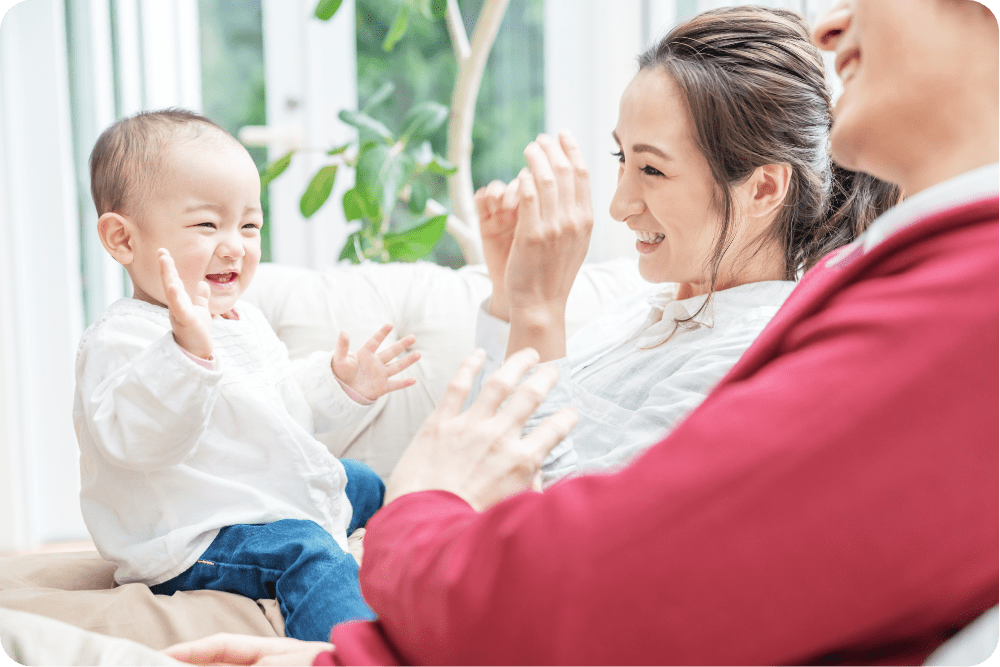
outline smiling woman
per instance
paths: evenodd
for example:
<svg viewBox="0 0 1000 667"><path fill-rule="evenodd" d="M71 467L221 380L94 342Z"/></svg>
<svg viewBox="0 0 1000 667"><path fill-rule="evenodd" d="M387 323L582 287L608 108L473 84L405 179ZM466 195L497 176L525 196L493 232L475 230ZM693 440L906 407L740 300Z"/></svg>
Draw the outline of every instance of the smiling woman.
<svg viewBox="0 0 1000 667"><path fill-rule="evenodd" d="M712 10L676 27L639 58L640 70L622 96L614 137L619 161L618 184L609 210L636 233L640 274L654 286L566 341L563 324L567 292L585 251L591 222L588 172L573 138L563 134L558 142L543 135L525 151L532 172L507 185L497 182L478 193L485 251L494 291L479 320L479 344L490 354L480 379L499 366L505 357L529 345L562 371L558 384L528 422L529 430L565 407L573 406L581 416L575 430L550 455L543 468L547 482L569 475L618 467L630 462L697 405L753 342L794 288L796 279L829 252L855 239L878 215L899 200L895 186L834 167L827 149L831 112L823 59L809 40L809 27L796 13L754 7Z"/></svg>

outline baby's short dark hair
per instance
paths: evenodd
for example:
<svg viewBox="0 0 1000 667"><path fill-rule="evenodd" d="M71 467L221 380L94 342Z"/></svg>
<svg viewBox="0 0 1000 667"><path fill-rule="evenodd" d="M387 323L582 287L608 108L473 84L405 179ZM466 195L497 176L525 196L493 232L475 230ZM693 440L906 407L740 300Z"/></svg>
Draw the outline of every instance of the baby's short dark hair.
<svg viewBox="0 0 1000 667"><path fill-rule="evenodd" d="M141 201L150 194L157 175L161 153L173 140L182 139L210 138L206 135L236 141L229 133L207 117L185 109L171 108L155 111L144 111L119 120L106 129L99 137L91 153L89 162L92 197L99 216L109 212L136 216Z"/></svg>

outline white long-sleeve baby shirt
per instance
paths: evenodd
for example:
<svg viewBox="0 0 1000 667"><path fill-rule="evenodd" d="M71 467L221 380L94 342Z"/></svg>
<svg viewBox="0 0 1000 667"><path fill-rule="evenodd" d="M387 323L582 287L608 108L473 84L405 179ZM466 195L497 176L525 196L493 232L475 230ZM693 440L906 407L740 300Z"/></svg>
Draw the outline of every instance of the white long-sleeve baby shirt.
<svg viewBox="0 0 1000 667"><path fill-rule="evenodd" d="M318 352L295 365L259 310L246 303L237 303L238 320L212 319L213 369L198 364L174 342L167 309L127 297L112 305L84 334L77 354L74 421L81 453L81 506L84 519L101 555L119 566L115 576L117 583L141 582L151 585L167 581L188 569L225 526L299 519L316 521L347 550L346 531L353 511L344 491L347 478L343 467L313 435L315 429L357 419L369 408L350 400L336 380L330 366L331 353Z"/></svg>

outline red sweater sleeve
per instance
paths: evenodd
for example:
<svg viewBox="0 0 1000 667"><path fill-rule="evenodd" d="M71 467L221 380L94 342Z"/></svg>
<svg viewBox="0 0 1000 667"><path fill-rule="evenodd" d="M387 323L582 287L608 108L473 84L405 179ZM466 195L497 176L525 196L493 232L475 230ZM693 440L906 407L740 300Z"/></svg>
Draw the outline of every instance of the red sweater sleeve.
<svg viewBox="0 0 1000 667"><path fill-rule="evenodd" d="M919 663L952 632L998 600L998 273L995 199L987 219L940 221L902 232L842 266L812 271L762 336L699 408L633 465L616 474L569 479L541 493L521 493L478 514L456 496L439 491L404 496L380 511L368 525L361 587L396 655L407 662L457 664L770 664L816 662ZM333 643L348 648L353 636L338 627Z"/></svg>

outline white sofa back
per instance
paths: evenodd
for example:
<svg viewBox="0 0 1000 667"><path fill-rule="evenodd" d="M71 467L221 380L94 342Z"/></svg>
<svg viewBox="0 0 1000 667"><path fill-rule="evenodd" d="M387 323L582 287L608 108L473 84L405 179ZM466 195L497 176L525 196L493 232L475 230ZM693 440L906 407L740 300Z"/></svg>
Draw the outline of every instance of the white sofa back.
<svg viewBox="0 0 1000 667"><path fill-rule="evenodd" d="M323 272L274 264L262 264L245 299L261 309L295 360L318 350L332 350L341 329L349 332L353 350L387 322L394 324L391 341L412 333L417 339L412 349L420 351L422 358L403 374L418 379L415 386L382 397L363 420L348 427L317 434L335 456L363 461L386 478L414 434L436 405L461 360L473 351L477 308L492 290L483 265L454 270L425 262L407 264L338 265ZM576 280L567 308L567 328L570 335L606 310L610 305L645 288L633 259L585 265Z"/></svg>

